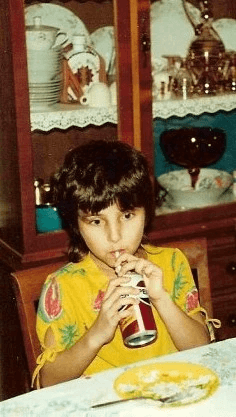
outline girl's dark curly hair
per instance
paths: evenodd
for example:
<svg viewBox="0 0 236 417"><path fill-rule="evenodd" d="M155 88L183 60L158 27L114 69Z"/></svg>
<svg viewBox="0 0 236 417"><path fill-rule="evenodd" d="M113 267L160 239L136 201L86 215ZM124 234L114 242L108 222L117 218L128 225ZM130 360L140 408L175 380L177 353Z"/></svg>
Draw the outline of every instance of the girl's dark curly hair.
<svg viewBox="0 0 236 417"><path fill-rule="evenodd" d="M60 170L56 173L52 179L52 186L54 201L58 208L67 225L70 238L69 260L73 262L79 262L89 251L80 233L78 226L78 209L93 214L96 214L116 202L122 211L142 206L145 210L145 232L150 224L154 214L154 203L153 188L148 169L148 165L144 155L124 142L114 141L96 140L83 145L72 150L66 155L64 163Z"/></svg>

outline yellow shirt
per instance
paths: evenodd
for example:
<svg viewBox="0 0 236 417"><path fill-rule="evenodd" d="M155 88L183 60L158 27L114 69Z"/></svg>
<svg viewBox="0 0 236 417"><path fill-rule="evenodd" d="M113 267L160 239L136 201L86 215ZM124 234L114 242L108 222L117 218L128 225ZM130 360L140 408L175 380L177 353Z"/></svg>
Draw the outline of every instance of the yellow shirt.
<svg viewBox="0 0 236 417"><path fill-rule="evenodd" d="M57 353L71 348L92 325L96 319L109 281L107 277L97 266L88 254L81 262L68 264L48 277L43 287L39 303L36 328L42 349L42 353L37 360L38 365L35 370L34 378L38 375L39 371L47 360L54 361ZM163 272L163 284L165 289L170 295L174 302L185 312L191 315L201 310L198 300L198 294L186 256L179 249L167 248L160 248L147 245L145 249L147 253L147 258L161 268ZM150 345L139 348L129 348L124 345L119 327L117 329L113 340L108 344L102 347L98 354L85 371L85 374L89 374L162 355L177 351L167 330L157 311L153 307L153 312L158 331L158 336L156 341ZM44 342L46 331L50 326L56 341L55 346L46 349Z"/></svg>

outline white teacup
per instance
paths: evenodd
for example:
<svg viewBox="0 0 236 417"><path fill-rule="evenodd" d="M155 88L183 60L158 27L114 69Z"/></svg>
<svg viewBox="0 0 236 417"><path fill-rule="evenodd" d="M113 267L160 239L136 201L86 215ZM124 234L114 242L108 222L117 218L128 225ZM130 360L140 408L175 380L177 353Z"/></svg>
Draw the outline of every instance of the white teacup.
<svg viewBox="0 0 236 417"><path fill-rule="evenodd" d="M68 38L66 33L58 31L60 30L54 27L41 25L41 17L35 17L33 26L26 26L26 43L27 49L32 50L30 49L37 50L48 50L59 45L65 43Z"/></svg>
<svg viewBox="0 0 236 417"><path fill-rule="evenodd" d="M115 80L110 86L109 89L110 87L111 103L113 105L117 105L117 87L116 83L117 84Z"/></svg>
<svg viewBox="0 0 236 417"><path fill-rule="evenodd" d="M93 107L109 107L111 104L111 99L109 87L104 83L100 82L96 82L96 83L91 84L86 93L80 99L80 104L85 105Z"/></svg>

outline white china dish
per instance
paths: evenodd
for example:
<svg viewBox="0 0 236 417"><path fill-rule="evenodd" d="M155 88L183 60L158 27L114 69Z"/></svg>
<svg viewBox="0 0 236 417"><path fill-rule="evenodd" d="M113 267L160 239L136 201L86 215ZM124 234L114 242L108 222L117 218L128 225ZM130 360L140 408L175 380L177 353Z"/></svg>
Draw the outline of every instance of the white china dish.
<svg viewBox="0 0 236 417"><path fill-rule="evenodd" d="M40 83L38 84L47 82L60 81L62 77L62 76L60 72L55 73L54 71L50 72L38 71L34 72L29 73L29 78L30 82L38 83Z"/></svg>
<svg viewBox="0 0 236 417"><path fill-rule="evenodd" d="M34 92L36 93L30 92L30 97L31 101L33 99L37 100L36 99L40 100L41 98L41 100L46 99L50 99L57 98L59 96L60 92L61 91L55 91L57 92L40 93Z"/></svg>
<svg viewBox="0 0 236 417"><path fill-rule="evenodd" d="M51 88L56 88L60 83L61 85L61 80L54 80L54 81L43 83L29 83L29 86L32 87L36 87L38 90L38 88L43 89L45 88L46 89L50 87Z"/></svg>
<svg viewBox="0 0 236 417"><path fill-rule="evenodd" d="M236 51L236 19L230 18L220 18L222 19L217 19L214 23L213 21L213 26L216 31L220 37L224 44L226 51L230 52L231 51Z"/></svg>
<svg viewBox="0 0 236 417"><path fill-rule="evenodd" d="M34 91L30 91L30 96L31 98L35 97L34 98L38 97L39 98L54 97L58 96L58 95L60 91L60 90L44 92L39 92L35 90Z"/></svg>
<svg viewBox="0 0 236 417"><path fill-rule="evenodd" d="M48 82L42 83L39 82L35 83L29 83L29 95L31 110L33 105L34 106L35 106L43 104L54 104L60 101L60 97L62 85L62 77L60 73L56 75L61 79L57 80L52 80ZM47 78L48 77L48 73L46 73ZM38 77L37 76L37 81L39 81ZM43 73L42 76L43 78ZM55 73L54 76L55 78Z"/></svg>
<svg viewBox="0 0 236 417"><path fill-rule="evenodd" d="M33 83L38 83L38 84L51 82L62 78L62 54L60 50L39 50L41 51L33 50L27 50L27 62L28 74L29 86Z"/></svg>
<svg viewBox="0 0 236 417"><path fill-rule="evenodd" d="M50 92L52 93L57 91L57 90L61 88L62 84L62 82L60 81L54 84L53 81L51 82L49 82L47 86L43 87L41 87L41 84L36 84L33 86L29 85L29 90L33 92L43 93Z"/></svg>
<svg viewBox="0 0 236 417"><path fill-rule="evenodd" d="M114 27L112 26L106 26L97 29L90 35L91 41L94 48L104 59L106 64L106 72L109 74L113 74L115 71L115 67L114 63L115 59L115 46L114 31Z"/></svg>
<svg viewBox="0 0 236 417"><path fill-rule="evenodd" d="M150 25L151 35L151 47L152 61L156 61L163 60L163 56L168 55L184 57L187 56L188 49L195 35L193 26L187 16L183 7L182 0L163 0L152 3L150 11L150 17L151 21ZM200 10L193 6L191 3L187 2L187 9L192 21L196 24L200 23L201 15Z"/></svg>
<svg viewBox="0 0 236 417"><path fill-rule="evenodd" d="M72 39L75 34L84 34L86 37L88 43L90 43L90 38L89 33L85 25L80 18L67 8L56 4L46 3L37 3L25 7L25 21L26 25L32 25L35 17L40 17L44 25L55 27L66 33L68 37L68 41L63 45L66 45L72 42Z"/></svg>
<svg viewBox="0 0 236 417"><path fill-rule="evenodd" d="M176 207L192 208L196 207L200 207L212 204L218 201L229 188L232 183L232 176L229 172L208 168L202 168L194 188L191 186L191 178L188 170L178 170L163 174L156 179L162 187L168 192L168 201Z"/></svg>

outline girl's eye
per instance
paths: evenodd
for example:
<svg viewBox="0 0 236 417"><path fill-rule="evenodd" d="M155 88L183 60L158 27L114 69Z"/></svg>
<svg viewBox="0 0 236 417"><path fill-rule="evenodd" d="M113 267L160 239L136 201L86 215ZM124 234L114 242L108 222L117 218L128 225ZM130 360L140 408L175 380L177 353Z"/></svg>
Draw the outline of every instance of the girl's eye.
<svg viewBox="0 0 236 417"><path fill-rule="evenodd" d="M125 214L124 212L124 217L126 220L130 220L132 217L133 219L134 213L130 212L126 212Z"/></svg>
<svg viewBox="0 0 236 417"><path fill-rule="evenodd" d="M99 219L94 219L90 221L90 225L91 224L96 226L101 224L101 220Z"/></svg>

